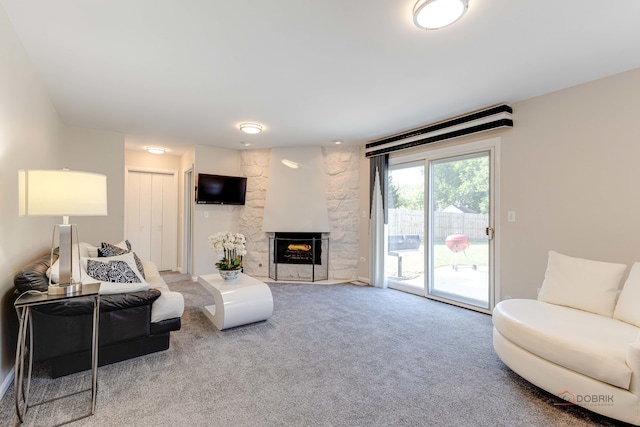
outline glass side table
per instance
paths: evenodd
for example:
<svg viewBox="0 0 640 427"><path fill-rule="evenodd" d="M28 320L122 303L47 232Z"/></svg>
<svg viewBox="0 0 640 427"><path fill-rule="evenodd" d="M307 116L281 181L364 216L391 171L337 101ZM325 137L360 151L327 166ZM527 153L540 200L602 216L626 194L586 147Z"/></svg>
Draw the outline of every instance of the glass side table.
<svg viewBox="0 0 640 427"><path fill-rule="evenodd" d="M68 295L50 295L46 293L24 293L20 295L14 304L19 320L18 338L14 374L14 388L16 413L20 422L24 422L24 417L29 407L38 405L62 398L67 396L62 396L49 400L29 405L29 397L33 360L33 332L31 312L32 307L70 300L81 297L92 296L94 303L93 315L92 346L91 350L92 382L91 387L82 391L91 391L91 402L90 413L86 416L93 415L95 411L97 388L98 336L99 314L99 295L100 283L83 284L81 291ZM25 368L24 364L27 353L29 358L25 380ZM27 335L30 339L27 347ZM74 392L68 396L78 393Z"/></svg>

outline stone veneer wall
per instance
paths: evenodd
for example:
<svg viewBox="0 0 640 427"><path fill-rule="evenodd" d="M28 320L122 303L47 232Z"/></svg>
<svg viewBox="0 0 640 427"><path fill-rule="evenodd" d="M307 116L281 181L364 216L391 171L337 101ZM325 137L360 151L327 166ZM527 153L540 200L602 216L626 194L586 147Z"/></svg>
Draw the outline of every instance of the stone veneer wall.
<svg viewBox="0 0 640 427"><path fill-rule="evenodd" d="M358 259L359 197L359 177L360 147L329 147L323 149L324 167L326 176L327 200L330 231L330 247L329 278L337 280L353 280L357 278ZM248 178L246 203L240 216L240 231L246 236L248 253L243 262L246 274L267 277L269 261L269 242L267 233L262 231L262 224L269 173L270 150L246 150L241 153L241 173Z"/></svg>

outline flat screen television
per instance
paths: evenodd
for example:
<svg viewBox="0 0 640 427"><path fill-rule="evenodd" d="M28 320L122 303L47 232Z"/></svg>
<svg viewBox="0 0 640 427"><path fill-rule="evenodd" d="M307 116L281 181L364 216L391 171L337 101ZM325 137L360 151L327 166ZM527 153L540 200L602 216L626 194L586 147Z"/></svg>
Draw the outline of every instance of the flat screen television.
<svg viewBox="0 0 640 427"><path fill-rule="evenodd" d="M247 178L243 177L225 176L221 175L203 174L198 174L196 192L196 204L216 204L245 205L246 187Z"/></svg>

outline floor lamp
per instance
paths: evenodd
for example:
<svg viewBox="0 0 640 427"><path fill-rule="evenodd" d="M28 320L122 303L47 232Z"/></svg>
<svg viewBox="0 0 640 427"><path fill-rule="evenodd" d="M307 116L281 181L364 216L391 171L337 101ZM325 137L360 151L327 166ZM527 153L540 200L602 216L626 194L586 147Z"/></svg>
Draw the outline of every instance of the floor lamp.
<svg viewBox="0 0 640 427"><path fill-rule="evenodd" d="M74 264L72 258L75 233L75 245L78 246L77 229L76 224L69 224L69 216L107 216L107 193L106 176L94 173L65 170L20 170L19 175L19 214L30 216L62 216L63 220L62 224L54 226L54 233L52 241L52 257L57 234L59 246L59 279L57 285L49 282L48 293L52 295L71 294L80 291L82 287L81 277L77 282L73 274ZM76 264L76 268L80 269L79 258ZM79 249L75 252L79 256Z"/></svg>

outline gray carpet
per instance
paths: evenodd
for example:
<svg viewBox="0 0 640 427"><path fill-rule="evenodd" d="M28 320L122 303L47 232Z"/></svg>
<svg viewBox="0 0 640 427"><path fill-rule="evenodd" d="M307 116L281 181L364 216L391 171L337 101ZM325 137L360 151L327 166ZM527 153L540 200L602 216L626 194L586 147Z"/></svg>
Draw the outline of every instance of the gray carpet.
<svg viewBox="0 0 640 427"><path fill-rule="evenodd" d="M199 284L183 280L181 275L167 275L166 279L172 289L184 293L186 308L181 331L172 333L171 348L167 351L99 368L99 389L96 415L68 424L75 426L505 426L610 426L618 424L577 407L555 406L556 398L521 379L502 364L492 350L490 316L458 308L401 292L353 285L293 284L270 284L274 299L274 315L269 320L220 332L203 316L202 307L213 303L213 298ZM31 408L27 416L26 426L53 426L83 415L88 408L88 392L74 397ZM90 377L86 372L54 380L41 368L34 374L32 401L87 387ZM13 391L11 387L0 404L5 426L13 423Z"/></svg>

